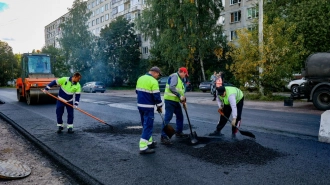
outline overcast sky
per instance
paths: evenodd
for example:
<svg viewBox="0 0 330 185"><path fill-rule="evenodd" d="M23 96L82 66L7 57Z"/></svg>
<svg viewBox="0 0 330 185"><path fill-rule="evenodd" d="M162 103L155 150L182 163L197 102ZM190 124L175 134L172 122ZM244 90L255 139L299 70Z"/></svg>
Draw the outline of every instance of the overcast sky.
<svg viewBox="0 0 330 185"><path fill-rule="evenodd" d="M68 12L67 8L71 8L74 0L0 0L0 40L8 43L12 48L14 53L23 53L32 52L33 49L37 50L38 48L39 50L45 45L44 32L44 27L58 18Z"/></svg>

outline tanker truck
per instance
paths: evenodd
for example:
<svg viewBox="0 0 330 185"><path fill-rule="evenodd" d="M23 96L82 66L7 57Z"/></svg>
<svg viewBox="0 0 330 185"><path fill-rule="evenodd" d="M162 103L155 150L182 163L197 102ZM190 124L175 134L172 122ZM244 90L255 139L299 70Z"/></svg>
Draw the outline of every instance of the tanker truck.
<svg viewBox="0 0 330 185"><path fill-rule="evenodd" d="M298 93L294 94L291 94L292 99L306 99L310 102L312 102L315 107L320 110L330 110L330 52L320 52L309 55L305 62L305 67L302 71L302 76L306 78L306 82L302 83L298 88Z"/></svg>
<svg viewBox="0 0 330 185"><path fill-rule="evenodd" d="M41 89L43 89L52 81L57 79L52 72L51 64L50 55L46 54L32 53L23 53L21 59L21 64L22 72L20 77L16 81L17 97L18 101L22 102L26 101L28 105L41 103L45 103L56 102L56 100L50 96L42 92ZM59 89L59 86L55 86L48 92L57 97Z"/></svg>

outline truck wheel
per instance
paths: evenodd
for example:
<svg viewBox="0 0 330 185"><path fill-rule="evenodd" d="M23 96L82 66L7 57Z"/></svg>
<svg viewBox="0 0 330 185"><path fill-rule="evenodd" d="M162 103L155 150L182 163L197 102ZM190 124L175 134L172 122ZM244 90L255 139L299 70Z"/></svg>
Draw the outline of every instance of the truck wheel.
<svg viewBox="0 0 330 185"><path fill-rule="evenodd" d="M316 108L320 110L329 110L330 108L330 91L327 89L318 89L313 95L313 103Z"/></svg>
<svg viewBox="0 0 330 185"><path fill-rule="evenodd" d="M18 88L20 89L17 89L17 98L19 102L24 102L25 100L25 99L22 95L22 88Z"/></svg>
<svg viewBox="0 0 330 185"><path fill-rule="evenodd" d="M296 95L294 94L299 94L298 85L293 85L291 88L292 95L293 94Z"/></svg>

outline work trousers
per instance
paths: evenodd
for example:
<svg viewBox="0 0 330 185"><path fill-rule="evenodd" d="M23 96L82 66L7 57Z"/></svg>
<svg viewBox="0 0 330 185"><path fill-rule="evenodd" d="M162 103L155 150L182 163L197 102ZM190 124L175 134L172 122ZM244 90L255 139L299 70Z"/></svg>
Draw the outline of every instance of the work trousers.
<svg viewBox="0 0 330 185"><path fill-rule="evenodd" d="M242 111L244 103L244 96L237 104L237 116L235 125L239 127L239 126L241 123L241 119ZM228 120L224 117L224 116L220 115L220 120L216 128L218 130L216 131L221 131L226 124ZM228 118L230 117L232 110L230 105L224 105L223 111L225 116L227 117ZM232 126L232 134L235 134L237 132L237 128L236 128ZM237 124L240 123L239 125Z"/></svg>
<svg viewBox="0 0 330 185"><path fill-rule="evenodd" d="M56 107L57 123L59 124L63 124L63 122L62 117L64 112L64 108L66 107L67 113L67 124L73 124L74 114L73 107L70 106L58 100L57 101ZM73 101L69 102L66 103L68 103L72 105L73 105Z"/></svg>
<svg viewBox="0 0 330 185"><path fill-rule="evenodd" d="M140 116L141 120L141 123L143 128L141 138L146 140L149 141L149 140L152 135L153 130L154 116L154 109L139 109Z"/></svg>
<svg viewBox="0 0 330 185"><path fill-rule="evenodd" d="M179 102L177 102L169 100L165 100L165 119L164 117L165 124L169 124L174 114L176 115L176 133L181 133L183 129L183 123L184 119L181 106ZM163 131L164 125L162 127L162 136L167 136L165 132Z"/></svg>

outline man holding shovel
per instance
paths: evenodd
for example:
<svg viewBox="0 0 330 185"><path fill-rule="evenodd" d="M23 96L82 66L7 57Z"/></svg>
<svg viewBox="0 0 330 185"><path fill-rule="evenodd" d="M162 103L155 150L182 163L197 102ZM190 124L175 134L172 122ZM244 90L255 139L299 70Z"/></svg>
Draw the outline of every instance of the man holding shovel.
<svg viewBox="0 0 330 185"><path fill-rule="evenodd" d="M220 120L214 132L209 134L209 136L219 136L221 135L221 131L227 122L227 118L229 118L231 114L233 118L231 122L232 126L232 137L235 138L238 130L237 128L239 127L241 122L241 118L244 101L244 97L243 92L239 89L235 87L227 86L221 86L217 88L218 97L217 95L217 102L219 107L218 111L221 115L220 116Z"/></svg>
<svg viewBox="0 0 330 185"><path fill-rule="evenodd" d="M67 119L67 123L68 133L72 134L73 132L74 134L73 127L74 112L73 109L73 95L75 95L74 107L77 108L79 103L80 96L81 90L81 86L79 82L81 78L81 74L77 72L72 76L70 77L63 77L53 81L47 85L45 89L43 90L44 92L49 90L52 86L56 85L60 85L61 86L59 91L58 98L62 100L62 101L58 100L57 99L56 107L57 123L58 129L57 133L61 133L64 128L64 126L62 118L64 111L65 106L67 111L68 116ZM67 103L71 105L71 106L68 105L62 102L63 101Z"/></svg>
<svg viewBox="0 0 330 185"><path fill-rule="evenodd" d="M170 75L166 84L164 96L165 106L165 125L169 124L169 123L173 116L173 112L176 116L176 137L183 138L189 137L188 136L187 134L183 134L182 129L183 131L183 119L184 121L182 110L180 103L185 103L186 101L186 97L184 96L185 88L183 80L184 78L189 76L188 71L185 67L180 67L182 68L179 68L178 72ZM164 131L164 124L163 127L161 137L161 143L165 145L171 145L172 143L170 139L166 134Z"/></svg>
<svg viewBox="0 0 330 185"><path fill-rule="evenodd" d="M154 119L154 106L157 105L157 111L161 113L162 111L162 102L158 82L159 81L155 80L161 76L161 70L157 67L152 67L147 74L143 75L138 79L136 87L137 99L137 104L140 115L141 121L143 128L142 134L139 142L140 154L150 154L155 152L154 148L156 147L156 142L152 140L152 135Z"/></svg>

